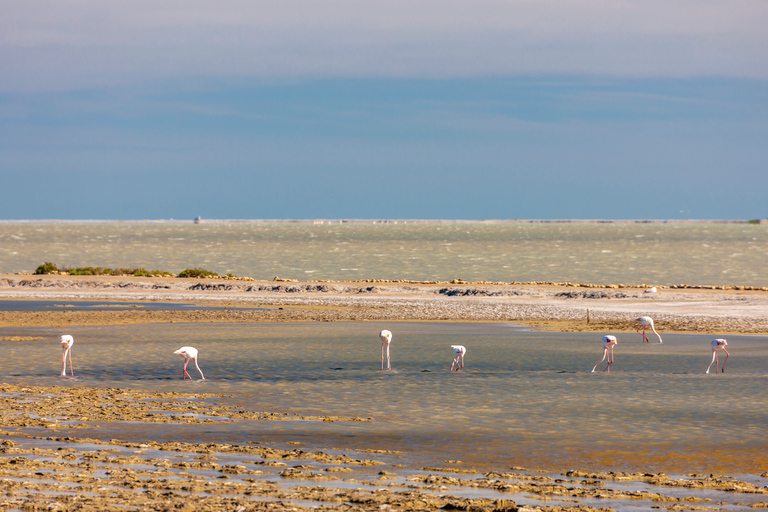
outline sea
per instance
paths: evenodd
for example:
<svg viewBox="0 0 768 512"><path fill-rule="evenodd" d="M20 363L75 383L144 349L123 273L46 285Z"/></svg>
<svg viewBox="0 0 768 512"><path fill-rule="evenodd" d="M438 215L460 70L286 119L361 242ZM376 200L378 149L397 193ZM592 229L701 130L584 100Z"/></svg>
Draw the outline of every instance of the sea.
<svg viewBox="0 0 768 512"><path fill-rule="evenodd" d="M177 273L186 268L202 268L213 272L260 279L282 278L308 280L396 279L446 281L453 280L507 282L547 281L609 284L768 286L768 224L699 222L494 222L400 221L360 222L323 220L310 222L266 221L139 222L73 221L64 222L0 221L0 273L32 272L45 261L61 267L101 266L107 268L141 268Z"/></svg>
<svg viewBox="0 0 768 512"><path fill-rule="evenodd" d="M201 442L298 442L315 448L371 448L400 451L405 457L438 463L456 459L483 468L547 468L757 474L768 470L768 337L726 333L694 334L661 333L665 343L643 343L639 333L616 333L615 363L605 372L605 361L591 371L602 355L601 332L548 332L508 323L416 322L299 322L295 323L165 324L68 327L0 327L0 336L42 337L36 341L1 341L0 373L4 381L34 385L91 386L225 394L228 400L256 410L365 417L365 422L235 422L221 425L129 426L111 434L115 438L172 440L182 432ZM260 279L284 278L328 280L380 278L422 280L525 281L768 286L768 224L668 223L298 223L8 222L0 224L0 272L30 272L46 260L61 266L139 267L172 271L196 267ZM181 359L172 352L183 345L197 346L206 379L181 380ZM75 377L59 377L60 353L57 341L60 334L73 334ZM729 354L724 372L705 372L712 358L711 339L727 337ZM382 370L379 330L392 330L391 370ZM21 304L28 309L99 306L61 299ZM451 373L452 345L466 346L465 369ZM16 301L0 301L0 309L20 308ZM105 300L103 307L120 307Z"/></svg>

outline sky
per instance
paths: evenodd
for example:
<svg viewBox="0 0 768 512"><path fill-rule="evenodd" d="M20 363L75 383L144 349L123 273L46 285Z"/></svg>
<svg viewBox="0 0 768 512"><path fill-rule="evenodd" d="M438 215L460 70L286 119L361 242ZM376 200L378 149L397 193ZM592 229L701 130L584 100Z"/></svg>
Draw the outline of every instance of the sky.
<svg viewBox="0 0 768 512"><path fill-rule="evenodd" d="M768 3L764 0L242 0L201 1L195 0L1 0L0 5L0 220L35 219L432 219L746 219L768 218Z"/></svg>

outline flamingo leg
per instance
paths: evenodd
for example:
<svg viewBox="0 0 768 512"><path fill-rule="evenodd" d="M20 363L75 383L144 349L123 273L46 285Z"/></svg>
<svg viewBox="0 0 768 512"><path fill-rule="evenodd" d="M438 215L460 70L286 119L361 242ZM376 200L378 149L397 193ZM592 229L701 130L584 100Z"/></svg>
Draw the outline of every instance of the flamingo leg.
<svg viewBox="0 0 768 512"><path fill-rule="evenodd" d="M189 375L187 371L187 367L189 360L185 358L185 362L183 368L183 380L184 378L185 380L188 375L190 379L192 379L191 375Z"/></svg>
<svg viewBox="0 0 768 512"><path fill-rule="evenodd" d="M451 372L454 371L454 366L458 363L459 357L458 355L453 359L452 364L450 370Z"/></svg>
<svg viewBox="0 0 768 512"><path fill-rule="evenodd" d="M67 349L69 362L70 368L70 373L74 378L74 372L72 362L72 354L71 347L69 347L68 351Z"/></svg>
<svg viewBox="0 0 768 512"><path fill-rule="evenodd" d="M384 342L383 341L382 345L381 368L384 369L384 364L385 354L386 352L387 368L389 370L391 369L390 354L390 348L388 343Z"/></svg>
<svg viewBox="0 0 768 512"><path fill-rule="evenodd" d="M642 332L639 330L635 331L643 336L644 342L649 342L649 338L645 335L645 330L644 327Z"/></svg>
<svg viewBox="0 0 768 512"><path fill-rule="evenodd" d="M606 368L602 371L607 371L609 374L610 370L610 365L613 364L614 360L613 353L613 346L611 346L610 349L610 354L608 358L608 362Z"/></svg>
<svg viewBox="0 0 768 512"><path fill-rule="evenodd" d="M724 348L723 349L726 354L726 358L722 366L721 367L721 372L724 373L724 371L725 365L728 359L729 355L728 351Z"/></svg>
<svg viewBox="0 0 768 512"><path fill-rule="evenodd" d="M65 346L63 349L62 354L62 365L61 376L66 376L66 362L67 354L70 348Z"/></svg>
<svg viewBox="0 0 768 512"><path fill-rule="evenodd" d="M716 365L716 372L717 374L717 364L716 364L717 358L717 351L715 350L713 350L713 356L711 361L705 373L708 374L709 374L712 364L715 363Z"/></svg>
<svg viewBox="0 0 768 512"><path fill-rule="evenodd" d="M606 359L608 352L607 346L606 348L604 348L603 358L597 362L594 366L592 370L592 372L594 372L596 368L602 361Z"/></svg>
<svg viewBox="0 0 768 512"><path fill-rule="evenodd" d="M200 368L197 361L197 358L194 359L195 365L196 367L201 376L201 380L205 380L203 373ZM191 375L190 378L191 380Z"/></svg>

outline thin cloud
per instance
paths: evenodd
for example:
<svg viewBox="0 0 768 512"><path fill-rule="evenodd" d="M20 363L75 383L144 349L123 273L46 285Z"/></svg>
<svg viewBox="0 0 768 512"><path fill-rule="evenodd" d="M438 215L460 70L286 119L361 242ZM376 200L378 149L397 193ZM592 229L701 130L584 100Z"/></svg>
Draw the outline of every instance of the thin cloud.
<svg viewBox="0 0 768 512"><path fill-rule="evenodd" d="M671 2L663 0L506 0L438 0L233 1L213 2L185 1L8 0L0 6L0 88L6 90L87 87L188 77L388 77L433 78L565 73L619 76L703 76L768 77L768 2L761 0L686 0Z"/></svg>

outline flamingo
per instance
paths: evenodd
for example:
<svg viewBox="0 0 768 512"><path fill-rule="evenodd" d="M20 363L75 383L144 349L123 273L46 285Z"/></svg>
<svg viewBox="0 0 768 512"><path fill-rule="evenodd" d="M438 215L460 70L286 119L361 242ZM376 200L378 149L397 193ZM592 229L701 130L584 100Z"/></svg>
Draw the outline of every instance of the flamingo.
<svg viewBox="0 0 768 512"><path fill-rule="evenodd" d="M195 347L184 346L173 353L177 354L184 358L185 360L183 368L183 379L185 379L188 375L190 379L192 379L191 375L187 371L187 366L191 358L193 360L201 376L202 380L206 379L205 378L197 362L198 351Z"/></svg>
<svg viewBox="0 0 768 512"><path fill-rule="evenodd" d="M63 335L60 339L60 343L62 347L63 351L62 356L62 365L61 376L66 376L66 364L67 358L69 358L70 370L72 376L74 376L72 362L71 349L74 341L72 335Z"/></svg>
<svg viewBox="0 0 768 512"><path fill-rule="evenodd" d="M387 369L391 371L390 356L390 345L392 338L392 333L388 330L383 330L378 334L382 342L381 347L382 354L381 355L381 365L382 371L384 368L384 361L385 353L386 351Z"/></svg>
<svg viewBox="0 0 768 512"><path fill-rule="evenodd" d="M642 334L639 329L637 332L641 334L645 342L649 342L649 338L645 334L646 329L649 327L655 333L659 340L659 343L662 343L662 339L658 332L655 329L654 324L652 318L645 316L634 319L635 322L639 322L642 327Z"/></svg>
<svg viewBox="0 0 768 512"><path fill-rule="evenodd" d="M727 341L724 339L716 339L711 342L711 345L713 352L712 360L705 373L709 374L710 369L712 364L714 363L716 367L716 374L718 370L718 358L717 351L722 348L726 354L726 358L720 370L724 373L724 368L728 358L729 354L725 346L727 346Z"/></svg>
<svg viewBox="0 0 768 512"><path fill-rule="evenodd" d="M456 372L463 368L464 364L463 362L463 358L466 353L466 347L459 345L452 345L453 352L456 353L451 366L450 371L454 371L454 366L457 365Z"/></svg>
<svg viewBox="0 0 768 512"><path fill-rule="evenodd" d="M608 360L606 368L602 371L610 372L610 365L614 362L613 353L613 347L617 344L617 340L615 336L607 335L602 338L603 347L604 351L603 354L603 358L596 363L591 372L595 372L596 367L608 356ZM610 356L609 353L609 348L610 350Z"/></svg>

